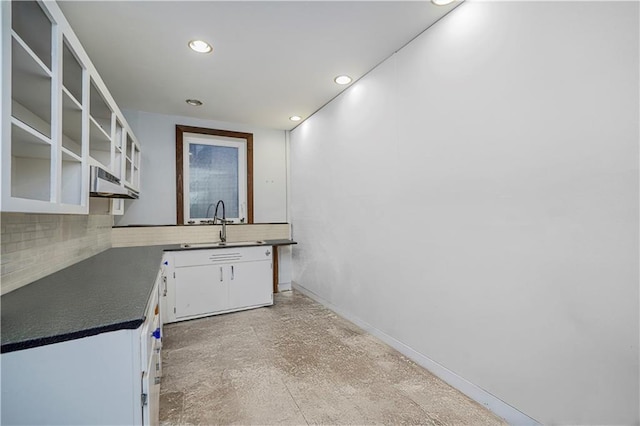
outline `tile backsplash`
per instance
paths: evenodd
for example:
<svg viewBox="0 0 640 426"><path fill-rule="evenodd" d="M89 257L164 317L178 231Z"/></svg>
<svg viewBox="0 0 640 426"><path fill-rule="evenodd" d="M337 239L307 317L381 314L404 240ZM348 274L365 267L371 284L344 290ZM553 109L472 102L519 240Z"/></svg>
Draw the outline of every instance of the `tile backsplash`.
<svg viewBox="0 0 640 426"><path fill-rule="evenodd" d="M11 213L1 213L1 272L0 293L4 294L110 248L111 244L111 229L113 222L113 217L109 215L62 215Z"/></svg>
<svg viewBox="0 0 640 426"><path fill-rule="evenodd" d="M7 293L110 248L145 245L190 243L218 241L219 226L192 226L140 227L112 228L113 216L106 214L72 215L1 213L1 271L0 294ZM290 226L286 224L253 224L251 225L231 225L227 229L229 241L244 241L270 239L290 238Z"/></svg>
<svg viewBox="0 0 640 426"><path fill-rule="evenodd" d="M192 226L160 226L138 227L117 227L113 229L112 238L113 247L121 247L147 245L214 242L219 240L220 225L196 225ZM236 224L227 226L227 235L228 241L249 241L271 239L290 239L290 224Z"/></svg>

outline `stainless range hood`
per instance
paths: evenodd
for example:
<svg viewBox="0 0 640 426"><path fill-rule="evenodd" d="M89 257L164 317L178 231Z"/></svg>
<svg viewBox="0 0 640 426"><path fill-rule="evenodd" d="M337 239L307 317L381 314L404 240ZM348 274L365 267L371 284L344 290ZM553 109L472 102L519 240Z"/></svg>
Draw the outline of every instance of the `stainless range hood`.
<svg viewBox="0 0 640 426"><path fill-rule="evenodd" d="M137 193L128 189L121 185L120 179L100 167L94 166L90 166L90 197L114 198L137 199L138 197Z"/></svg>

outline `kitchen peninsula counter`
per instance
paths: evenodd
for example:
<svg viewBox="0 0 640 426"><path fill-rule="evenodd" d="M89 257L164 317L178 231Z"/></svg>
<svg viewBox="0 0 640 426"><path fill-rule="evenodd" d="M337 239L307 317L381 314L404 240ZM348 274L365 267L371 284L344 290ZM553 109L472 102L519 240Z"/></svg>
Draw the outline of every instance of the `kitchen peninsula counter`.
<svg viewBox="0 0 640 426"><path fill-rule="evenodd" d="M112 248L40 279L2 296L0 300L2 332L0 352L4 353L82 338L113 331L138 328L145 319L145 310L161 266L164 251L195 250L200 248L183 248L177 244ZM296 244L296 242L288 239L264 240L264 246L278 246ZM230 248L226 246L213 247L201 247L207 249ZM277 275L277 267L273 270Z"/></svg>
<svg viewBox="0 0 640 426"><path fill-rule="evenodd" d="M71 340L123 329L137 329L145 320L145 309L159 271L164 250L175 246L157 246L112 248L52 274L4 295L0 298L2 331L1 340L1 353L9 352Z"/></svg>

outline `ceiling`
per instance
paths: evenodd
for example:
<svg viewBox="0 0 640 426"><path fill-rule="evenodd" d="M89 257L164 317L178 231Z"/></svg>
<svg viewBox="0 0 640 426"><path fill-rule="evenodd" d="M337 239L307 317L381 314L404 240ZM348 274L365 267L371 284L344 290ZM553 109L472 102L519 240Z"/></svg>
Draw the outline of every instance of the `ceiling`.
<svg viewBox="0 0 640 426"><path fill-rule="evenodd" d="M298 125L288 118L295 115L307 118L347 87L335 84L333 78L344 73L357 80L455 7L457 3L438 7L427 0L415 1L88 1L57 1L120 108L200 118L288 130ZM190 50L186 44L193 39L204 39L213 45L213 53L199 54ZM200 99L204 104L196 108L185 103L188 98Z"/></svg>

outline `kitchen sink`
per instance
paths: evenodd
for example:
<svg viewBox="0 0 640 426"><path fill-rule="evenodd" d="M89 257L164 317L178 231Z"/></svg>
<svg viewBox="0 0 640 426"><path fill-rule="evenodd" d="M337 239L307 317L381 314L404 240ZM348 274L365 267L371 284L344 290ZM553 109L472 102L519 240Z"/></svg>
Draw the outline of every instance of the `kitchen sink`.
<svg viewBox="0 0 640 426"><path fill-rule="evenodd" d="M245 241L241 242L217 242L195 243L185 243L181 244L181 248L197 248L218 247L226 247L245 246L249 246L260 245L265 244L265 241Z"/></svg>

